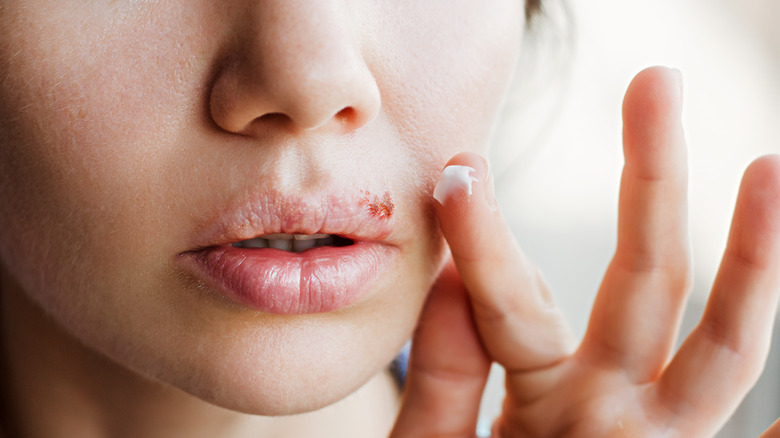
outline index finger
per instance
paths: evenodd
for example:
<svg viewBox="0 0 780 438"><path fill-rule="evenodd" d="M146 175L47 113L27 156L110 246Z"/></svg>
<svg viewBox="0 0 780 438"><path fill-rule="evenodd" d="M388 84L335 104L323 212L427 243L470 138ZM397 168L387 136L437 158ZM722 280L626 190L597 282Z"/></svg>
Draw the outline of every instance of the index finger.
<svg viewBox="0 0 780 438"><path fill-rule="evenodd" d="M470 296L478 329L489 354L510 372L534 370L557 362L574 350L574 338L562 314L555 305L538 270L519 248L495 201L489 167L485 158L473 153L461 153L452 158L443 172L434 194L438 202L436 209L443 234L449 244L454 261Z"/></svg>

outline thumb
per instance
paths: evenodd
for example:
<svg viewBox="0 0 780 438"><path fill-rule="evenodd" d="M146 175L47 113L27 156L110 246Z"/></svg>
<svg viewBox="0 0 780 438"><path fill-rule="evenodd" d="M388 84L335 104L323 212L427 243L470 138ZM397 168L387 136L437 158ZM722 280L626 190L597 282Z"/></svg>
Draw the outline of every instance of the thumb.
<svg viewBox="0 0 780 438"><path fill-rule="evenodd" d="M489 373L491 362L483 348L476 331L467 294L454 265L450 262L433 287L422 313L418 327L413 339L409 371L400 413L390 438L408 438L433 436L470 437L475 436L481 397Z"/></svg>

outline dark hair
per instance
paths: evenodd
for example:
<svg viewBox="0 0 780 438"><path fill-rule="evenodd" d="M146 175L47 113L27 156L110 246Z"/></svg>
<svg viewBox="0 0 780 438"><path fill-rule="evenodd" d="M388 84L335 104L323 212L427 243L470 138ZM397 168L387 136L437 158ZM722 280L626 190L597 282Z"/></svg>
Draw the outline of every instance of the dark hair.
<svg viewBox="0 0 780 438"><path fill-rule="evenodd" d="M530 20L537 15L541 10L542 0L526 0L526 19Z"/></svg>

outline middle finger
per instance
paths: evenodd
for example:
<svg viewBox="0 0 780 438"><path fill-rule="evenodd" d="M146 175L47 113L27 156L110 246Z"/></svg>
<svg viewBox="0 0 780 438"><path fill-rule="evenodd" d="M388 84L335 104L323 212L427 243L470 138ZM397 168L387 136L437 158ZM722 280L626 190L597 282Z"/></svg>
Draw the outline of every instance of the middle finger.
<svg viewBox="0 0 780 438"><path fill-rule="evenodd" d="M685 141L680 118L682 102L681 79L678 72L656 66L639 73L628 88L623 106L625 166L621 183L617 250L605 276L595 304L582 351L621 367L637 382L649 381L658 376L668 360L674 344L690 282L690 254L687 221L687 166Z"/></svg>

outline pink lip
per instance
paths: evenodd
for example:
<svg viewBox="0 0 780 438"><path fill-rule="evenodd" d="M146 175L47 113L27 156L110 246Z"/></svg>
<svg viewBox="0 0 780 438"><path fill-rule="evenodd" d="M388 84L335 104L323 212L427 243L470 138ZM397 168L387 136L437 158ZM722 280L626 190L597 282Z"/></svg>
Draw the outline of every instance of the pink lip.
<svg viewBox="0 0 780 438"><path fill-rule="evenodd" d="M335 311L348 307L365 294L391 263L397 248L384 240L392 233L392 202L387 194L375 196L365 191L353 195L284 196L279 193L271 192L226 209L207 225L200 234L194 249L180 254L180 260L185 268L210 288L229 299L262 312L281 315L321 313ZM272 249L240 248L231 246L232 243L268 234L278 233L301 234L334 234L353 240L355 244L339 247L320 247L297 253ZM377 203L385 208L377 208Z"/></svg>

